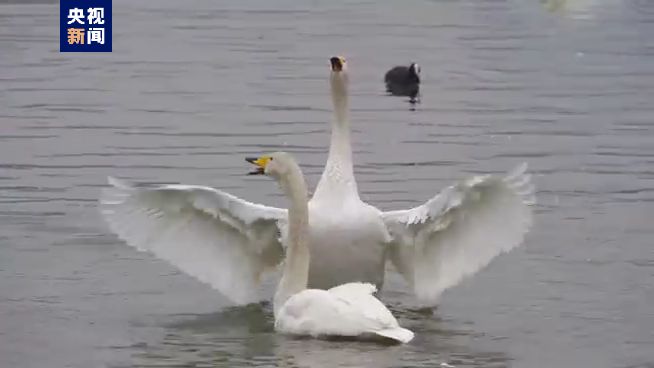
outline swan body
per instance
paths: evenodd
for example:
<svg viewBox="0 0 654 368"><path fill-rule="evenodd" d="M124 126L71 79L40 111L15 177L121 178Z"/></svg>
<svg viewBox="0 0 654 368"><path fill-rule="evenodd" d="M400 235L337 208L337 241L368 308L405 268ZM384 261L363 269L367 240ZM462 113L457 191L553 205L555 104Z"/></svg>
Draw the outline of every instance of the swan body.
<svg viewBox="0 0 654 368"><path fill-rule="evenodd" d="M335 118L332 124L332 134L329 151L329 156L323 173L309 204L310 216L310 242L315 262L311 263L309 282L310 287L326 289L346 282L357 281L372 283L381 288L383 284L387 247L391 238L381 217L381 211L365 203L360 199L353 170L352 155L348 117L348 78L345 61L339 57L332 57L330 61L332 69L330 77L330 85L335 114Z"/></svg>
<svg viewBox="0 0 654 368"><path fill-rule="evenodd" d="M383 283L387 248L386 244L390 238L381 217L381 212L375 208L364 203L359 198L347 200L342 202L336 201L327 202L314 200L309 203L311 251L313 255L309 275L309 285L316 288L325 289L355 280L371 283L381 288Z"/></svg>
<svg viewBox="0 0 654 368"><path fill-rule="evenodd" d="M413 339L414 333L407 329L400 327L396 319L391 313L373 294L377 289L374 285L367 283L349 283L326 290L318 289L308 289L294 295L282 306L275 321L275 329L280 332L300 336L311 336L315 338L337 336L359 338L365 340L374 340L380 337L402 343L407 343Z"/></svg>
<svg viewBox="0 0 654 368"><path fill-rule="evenodd" d="M382 338L404 343L413 339L413 332L401 327L391 313L373 294L377 289L373 284L356 282L340 285L327 290L317 289L307 289L310 259L314 258L308 244L309 236L309 212L306 184L300 168L291 156L282 151L255 159L246 159L260 168L254 174L266 174L275 178L291 202L288 212L288 235L286 258L282 275L274 297L275 329L280 332L289 334L315 337L330 336L339 336L359 338Z"/></svg>
<svg viewBox="0 0 654 368"><path fill-rule="evenodd" d="M407 281L421 304L436 305L442 292L483 268L496 256L521 244L531 224L531 210L534 188L523 164L504 176L489 175L473 177L446 188L423 204L411 209L383 212L360 199L354 176L348 117L348 77L344 59L333 56L331 64L330 86L335 115L328 157L323 174L308 205L309 219L307 235L313 257L308 270L308 287L327 289L352 281L367 283L382 288L386 262L390 261ZM167 185L152 187L137 187L110 177L110 187L103 190L100 200L101 211L111 230L137 249L151 252L187 273L212 286L238 305L258 300L257 289L261 275L276 268L284 259L289 241L288 210L249 202L214 188L188 185Z"/></svg>

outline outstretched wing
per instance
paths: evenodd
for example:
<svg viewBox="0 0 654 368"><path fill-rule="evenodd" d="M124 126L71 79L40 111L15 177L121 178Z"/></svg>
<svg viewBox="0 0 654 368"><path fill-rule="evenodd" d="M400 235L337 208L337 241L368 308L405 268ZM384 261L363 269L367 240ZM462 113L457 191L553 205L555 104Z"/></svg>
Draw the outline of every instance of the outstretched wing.
<svg viewBox="0 0 654 368"><path fill-rule="evenodd" d="M420 301L435 304L442 292L448 288L456 285L465 277L475 273L484 267L496 256L521 244L532 222L532 212L529 205L534 203L534 188L526 171L528 165L522 164L504 177L490 176L478 176L449 187L422 205L408 210L383 212L383 219L393 239L391 246L390 259L399 271L413 286L416 295Z"/></svg>
<svg viewBox="0 0 654 368"><path fill-rule="evenodd" d="M210 285L238 304L256 301L256 290L261 273L270 268L274 268L283 258L284 250L279 240L279 234L284 232L287 216L287 210L251 203L224 192L208 187L184 185L168 185L149 188L138 188L113 178L108 178L112 187L103 190L100 201L100 209L111 230L130 245L144 251L149 251L188 274Z"/></svg>

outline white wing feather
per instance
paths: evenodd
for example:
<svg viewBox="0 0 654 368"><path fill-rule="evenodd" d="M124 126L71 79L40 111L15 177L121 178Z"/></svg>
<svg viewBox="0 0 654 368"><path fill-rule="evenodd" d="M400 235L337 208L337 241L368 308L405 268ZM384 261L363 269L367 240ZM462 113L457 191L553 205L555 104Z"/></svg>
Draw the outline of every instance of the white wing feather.
<svg viewBox="0 0 654 368"><path fill-rule="evenodd" d="M369 283L355 282L351 282L334 287L329 289L329 293L342 297L347 299L360 297L365 296L371 296L377 291L377 287L373 284Z"/></svg>
<svg viewBox="0 0 654 368"><path fill-rule="evenodd" d="M530 175L526 174L527 164L522 164L504 177L488 176L478 176L449 187L422 205L408 210L384 212L382 216L392 237L390 259L402 275L413 285L415 294L420 301L435 304L443 291L458 284L462 279L477 272L484 267L496 256L521 244L531 224L532 216L530 205L534 203L534 187L530 181Z"/></svg>
<svg viewBox="0 0 654 368"><path fill-rule="evenodd" d="M278 238L279 233L283 233L287 216L286 210L250 203L229 194L212 188L186 185L168 185L149 188L137 188L114 178L108 178L112 187L103 190L100 201L100 209L112 231L129 244L143 251L149 251L188 274L210 285L238 304L256 301L256 289L261 273L277 265L283 258L284 250Z"/></svg>

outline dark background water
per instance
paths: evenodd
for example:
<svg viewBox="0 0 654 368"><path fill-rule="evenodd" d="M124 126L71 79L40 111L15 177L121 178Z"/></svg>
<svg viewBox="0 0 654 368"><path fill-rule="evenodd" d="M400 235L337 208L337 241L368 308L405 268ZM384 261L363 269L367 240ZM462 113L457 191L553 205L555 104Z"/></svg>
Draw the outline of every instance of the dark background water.
<svg viewBox="0 0 654 368"><path fill-rule="evenodd" d="M357 367L432 367L444 362L460 367L651 367L654 363L654 206L654 2L647 0L575 0L346 1L115 1L113 54L59 54L57 2L0 2L0 367L206 367L210 366ZM474 174L500 172L528 160L539 190L535 224L523 247L496 259L488 268L444 295L443 303L431 318L409 312L412 299L401 279L392 276L382 297L417 337L409 346L389 347L364 344L290 339L273 334L269 307L225 308L225 300L215 292L147 254L137 252L106 232L95 203L108 174L143 182L179 182L212 185L255 202L284 205L273 183L248 177L244 156L282 148L296 154L314 186L325 162L331 112L327 81L329 56L344 54L350 64L356 172L363 198L385 210L417 205L453 181ZM418 61L423 71L422 103L413 112L404 98L384 96L382 78L388 67Z"/></svg>

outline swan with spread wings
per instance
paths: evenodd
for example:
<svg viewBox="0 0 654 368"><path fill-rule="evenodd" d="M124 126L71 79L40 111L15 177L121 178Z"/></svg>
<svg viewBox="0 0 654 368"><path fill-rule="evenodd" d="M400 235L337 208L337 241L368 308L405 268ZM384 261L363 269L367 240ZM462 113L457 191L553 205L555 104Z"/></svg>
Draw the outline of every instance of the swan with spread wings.
<svg viewBox="0 0 654 368"><path fill-rule="evenodd" d="M361 200L354 176L348 112L348 74L344 57L332 57L330 78L331 94L335 113L327 162L320 180L309 203L309 242L312 256L309 270L308 287L324 289L355 281L374 284L380 289L383 285L386 261L390 261L410 285L419 301L427 305L435 305L442 292L483 268L496 256L521 244L531 224L534 188L523 164L503 176L488 175L471 177L446 188L423 204L411 209L383 212ZM287 210L249 202L218 189L192 185L167 185L152 187L138 187L110 177L110 187L103 190L100 200L101 211L111 230L130 245L149 252L213 287L239 305L258 300L257 287L263 273L275 269L284 259L288 223Z"/></svg>

